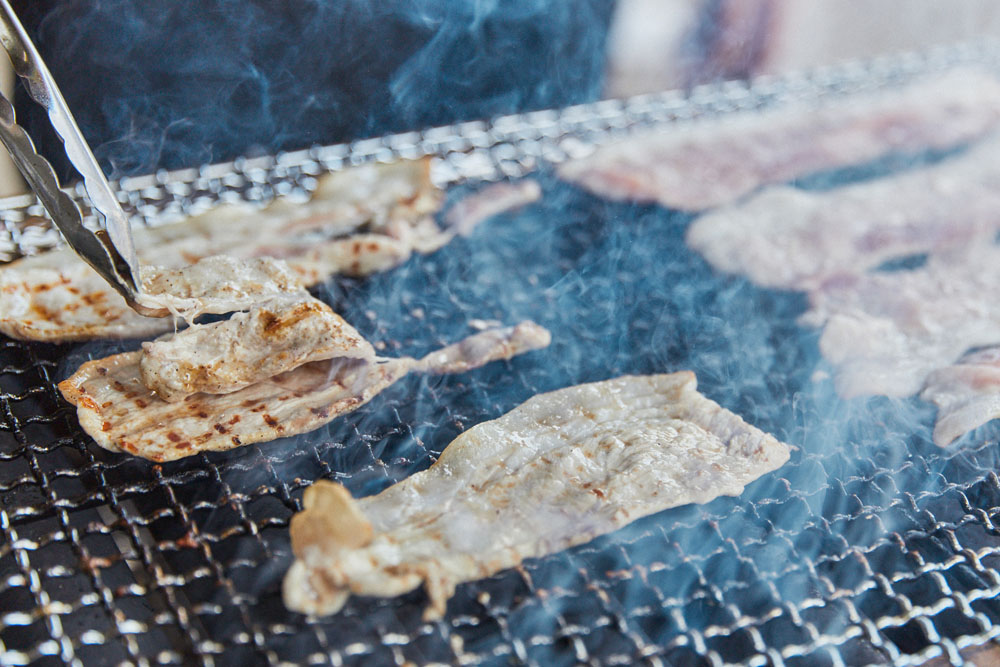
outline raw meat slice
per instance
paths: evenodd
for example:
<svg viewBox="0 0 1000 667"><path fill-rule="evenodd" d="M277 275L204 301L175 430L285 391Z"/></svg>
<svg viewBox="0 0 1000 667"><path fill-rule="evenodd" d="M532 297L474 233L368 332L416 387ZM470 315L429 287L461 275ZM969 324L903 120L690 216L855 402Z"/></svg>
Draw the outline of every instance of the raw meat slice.
<svg viewBox="0 0 1000 667"><path fill-rule="evenodd" d="M763 185L783 182L821 170L864 163L893 152L957 146L983 135L1000 122L1000 82L989 73L969 68L921 80L903 88L827 101L821 106L809 104L788 105L772 110L705 119L688 124L638 133L622 141L601 147L593 155L564 163L559 169L560 176L601 196L617 200L657 202L669 208L697 211L734 201Z"/></svg>

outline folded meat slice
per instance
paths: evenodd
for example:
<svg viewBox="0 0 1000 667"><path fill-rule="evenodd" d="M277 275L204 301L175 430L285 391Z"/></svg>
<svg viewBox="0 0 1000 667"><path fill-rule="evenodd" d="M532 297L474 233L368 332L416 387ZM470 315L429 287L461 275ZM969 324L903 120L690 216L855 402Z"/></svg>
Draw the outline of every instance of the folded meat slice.
<svg viewBox="0 0 1000 667"><path fill-rule="evenodd" d="M322 301L304 295L273 299L244 312L236 313L228 320L190 327L175 334L169 334L155 341L143 343L140 367L143 384L166 402L176 402L198 392L217 394L229 393L295 368L305 363L338 357L374 361L375 350L359 333Z"/></svg>
<svg viewBox="0 0 1000 667"><path fill-rule="evenodd" d="M191 265L176 269L148 266L142 266L143 293L138 297L141 304L151 309L160 309L162 317L172 313L190 321L204 313L222 314L245 309L264 300L282 295L306 294L298 275L293 272L285 262L269 258L242 258L220 255L200 259Z"/></svg>
<svg viewBox="0 0 1000 667"><path fill-rule="evenodd" d="M970 247L960 254L931 257L925 266L915 270L874 273L835 280L810 293L811 309L800 319L803 323L824 327L820 340L821 353L835 366L837 391L844 397L863 395L907 396L917 393L930 373L951 364L970 348L1000 343L1000 246Z"/></svg>
<svg viewBox="0 0 1000 667"><path fill-rule="evenodd" d="M806 104L700 121L636 135L601 148L586 158L569 161L559 168L559 175L602 196L618 200L657 202L669 208L696 211L728 203L766 184L785 182L813 172L867 162L891 152L950 147L975 139L997 126L1000 116L1000 81L986 72L973 69L956 69L946 74L921 80L902 88L830 101L819 107Z"/></svg>
<svg viewBox="0 0 1000 667"><path fill-rule="evenodd" d="M744 276L761 286L803 290L814 289L837 275L863 273L891 259L911 254L943 251L974 243L989 243L1000 228L1000 135L994 135L965 153L932 166L896 174L871 181L821 192L808 192L785 186L768 188L746 201L719 208L696 219L687 232L687 244L702 255L715 269Z"/></svg>
<svg viewBox="0 0 1000 667"><path fill-rule="evenodd" d="M433 218L444 194L430 183L428 159L383 165L368 164L326 175L319 182L312 198L304 203L280 199L261 209L244 204L222 206L179 223L133 230L140 261L156 269L162 277L217 254L238 258L283 258L306 287L323 281L334 274L365 275L397 266L415 252L432 252L449 241L456 232L440 228ZM174 329L171 319L138 316L100 276L68 249L62 248L0 266L0 333L27 340L68 341L105 337L146 337Z"/></svg>
<svg viewBox="0 0 1000 667"><path fill-rule="evenodd" d="M116 452L125 452L156 461L169 461L203 451L219 451L311 431L360 406L411 371L432 372L454 368L471 369L499 359L505 359L548 344L548 331L530 321L498 331L484 331L456 344L459 349L443 352L451 368L440 366L435 352L420 360L409 358L364 360L342 357L309 363L228 394L194 394L175 404L164 401L144 384L140 367L142 352L129 352L84 363L74 375L58 384L64 398L76 407L80 425L101 447ZM492 344L479 345L469 339L487 338Z"/></svg>
<svg viewBox="0 0 1000 667"><path fill-rule="evenodd" d="M946 446L962 435L1000 416L1000 347L992 347L968 354L955 364L935 371L928 377L920 396L923 400L934 403L939 409L932 439L940 447Z"/></svg>
<svg viewBox="0 0 1000 667"><path fill-rule="evenodd" d="M789 458L788 447L697 392L694 373L684 372L664 375L632 376L577 386L535 396L502 417L473 427L452 441L435 464L375 496L356 501L338 484L321 480L305 491L304 511L292 517L291 544L296 558L284 580L283 597L289 609L310 614L329 614L340 610L350 595L395 596L424 585L430 599L427 618L440 618L457 584L487 576L531 558L540 557L591 540L649 514L688 503L704 503L722 495L739 495L746 484L783 465Z"/></svg>

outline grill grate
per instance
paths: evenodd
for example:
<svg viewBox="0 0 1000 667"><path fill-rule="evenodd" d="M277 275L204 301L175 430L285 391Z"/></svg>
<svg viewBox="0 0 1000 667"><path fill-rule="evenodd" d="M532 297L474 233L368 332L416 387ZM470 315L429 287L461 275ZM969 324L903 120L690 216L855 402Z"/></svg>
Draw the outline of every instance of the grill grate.
<svg viewBox="0 0 1000 667"><path fill-rule="evenodd" d="M468 319L534 319L554 332L550 349L461 375L406 378L367 405L312 434L159 466L111 454L88 443L54 386L84 359L124 347L118 343L58 346L0 340L0 639L8 664L343 664L347 663L558 664L918 664L937 655L961 665L960 649L993 641L1000 635L999 427L983 427L961 447L941 451L929 441L933 408L916 400L840 401L812 372L823 369L814 332L795 325L805 299L716 275L682 243L689 216L656 207L604 202L557 181L543 165L536 175L546 193L538 205L488 221L474 236L368 280L335 279L320 294L370 339L384 341L390 353L418 354L469 333ZM287 526L306 486L317 478L338 479L356 495L370 494L430 464L453 437L475 423L498 416L537 392L630 372L656 372L695 369L703 393L798 448L785 468L751 485L741 497L669 510L582 546L459 588L444 621L423 623L421 591L394 599L353 598L339 615L313 622L284 610L279 582L291 559ZM995 62L991 49L962 48L831 70L813 76L696 91L691 99L666 95L471 124L124 182L123 200L151 222L233 196L264 200L276 192L311 188L310 176L354 162L428 153L439 155L438 176L454 201L484 180L513 177L636 126L780 101L790 95L843 94L967 60ZM51 243L48 231L21 231L34 209L11 207L2 212L10 256ZM888 162L822 176L826 184L893 168Z"/></svg>

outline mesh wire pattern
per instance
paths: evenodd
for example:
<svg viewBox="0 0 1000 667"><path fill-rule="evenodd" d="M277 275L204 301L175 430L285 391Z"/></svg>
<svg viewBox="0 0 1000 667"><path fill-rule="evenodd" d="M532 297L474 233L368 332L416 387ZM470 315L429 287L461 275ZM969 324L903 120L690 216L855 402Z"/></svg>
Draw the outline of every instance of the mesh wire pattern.
<svg viewBox="0 0 1000 667"><path fill-rule="evenodd" d="M1000 484L996 427L985 426L949 450L930 443L933 408L916 400L840 400L813 372L824 370L813 331L795 324L806 305L802 296L759 289L744 280L716 275L682 243L689 216L650 206L607 203L560 182L541 164L643 124L633 109L646 107L648 123L783 99L788 92L841 94L967 59L989 58L992 51L961 49L840 68L839 73L716 89L523 116L326 149L123 182L123 201L151 222L232 196L261 200L292 189L309 190L311 176L355 162L427 153L439 155L437 174L454 202L486 180L533 174L545 192L539 204L487 221L472 237L367 280L335 279L317 291L369 339L386 343L386 354L419 354L468 334L470 318L513 322L529 316L553 331L551 348L460 375L406 378L357 411L309 435L161 465L104 452L83 435L54 385L85 359L125 348L130 342L59 346L0 340L0 637L8 664L594 664L791 665L918 664L937 655L962 665L960 651L1000 636ZM284 610L279 582L291 559L287 523L314 479L337 479L357 495L371 494L429 465L454 436L471 425L500 415L538 392L624 374L688 369L697 372L701 392L796 447L789 465L749 486L742 496L658 513L588 544L459 587L443 621L424 623L422 591L391 599L354 598L332 618L311 620ZM3 211L12 256L46 247L47 232L27 204ZM803 181L802 187L822 187L895 169L891 161ZM545 135L546 117L560 127Z"/></svg>

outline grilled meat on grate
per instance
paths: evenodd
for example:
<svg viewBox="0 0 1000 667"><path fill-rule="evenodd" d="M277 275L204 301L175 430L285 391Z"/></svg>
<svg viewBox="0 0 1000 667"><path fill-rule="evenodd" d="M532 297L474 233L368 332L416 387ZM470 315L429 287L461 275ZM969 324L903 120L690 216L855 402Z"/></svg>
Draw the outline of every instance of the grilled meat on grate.
<svg viewBox="0 0 1000 667"><path fill-rule="evenodd" d="M766 184L784 182L818 171L868 162L891 152L955 146L985 134L1000 122L1000 80L980 70L960 70L916 83L903 90L834 102L818 108L806 105L724 119L712 119L673 131L642 134L602 148L589 157L562 164L559 175L602 196L618 200L657 202L669 208L696 211L728 203Z"/></svg>
<svg viewBox="0 0 1000 667"><path fill-rule="evenodd" d="M487 576L521 562L588 541L646 515L690 502L705 503L721 495L739 495L747 484L787 462L789 448L697 392L694 373L682 372L668 375L630 376L562 389L534 397L498 419L472 427L450 444L434 465L372 497L355 502L341 486L321 481L306 491L304 511L291 520L292 543L297 559L284 579L284 599L289 608L309 614L329 614L340 610L351 594L396 596L423 584L431 600L426 618L441 618L457 584Z"/></svg>
<svg viewBox="0 0 1000 667"><path fill-rule="evenodd" d="M141 367L142 352L130 352L88 362L59 386L65 398L76 407L80 425L99 445L112 451L125 452L156 461L168 461L205 451L219 451L311 431L360 406L411 371L430 372L462 371L549 345L549 332L533 323L528 322L496 332L487 330L419 360L410 358L386 359L338 358L310 363L227 394L194 394L177 403L167 403L143 383Z"/></svg>

